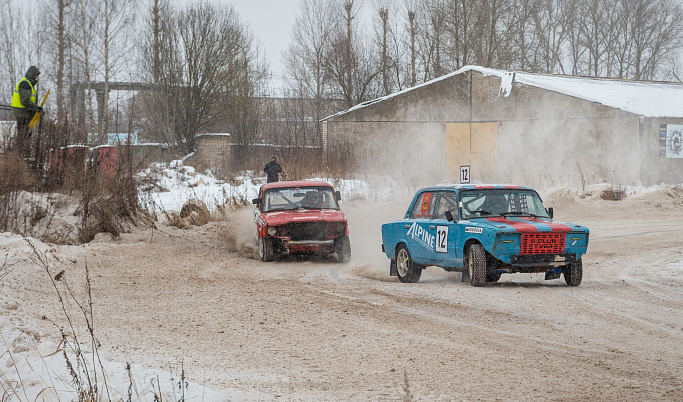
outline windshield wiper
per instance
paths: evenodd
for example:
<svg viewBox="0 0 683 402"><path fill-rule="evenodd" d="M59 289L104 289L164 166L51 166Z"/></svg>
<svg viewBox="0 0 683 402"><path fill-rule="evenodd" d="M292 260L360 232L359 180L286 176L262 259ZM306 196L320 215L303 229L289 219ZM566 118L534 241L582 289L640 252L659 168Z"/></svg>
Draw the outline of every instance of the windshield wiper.
<svg viewBox="0 0 683 402"><path fill-rule="evenodd" d="M529 213L521 212L517 211L514 211L510 212L505 212L500 214L503 216L526 216L531 217L538 218L538 215L533 214Z"/></svg>
<svg viewBox="0 0 683 402"><path fill-rule="evenodd" d="M501 214L493 212L487 211L483 211L484 210L480 211L471 211L472 213L482 215L493 215L502 216Z"/></svg>

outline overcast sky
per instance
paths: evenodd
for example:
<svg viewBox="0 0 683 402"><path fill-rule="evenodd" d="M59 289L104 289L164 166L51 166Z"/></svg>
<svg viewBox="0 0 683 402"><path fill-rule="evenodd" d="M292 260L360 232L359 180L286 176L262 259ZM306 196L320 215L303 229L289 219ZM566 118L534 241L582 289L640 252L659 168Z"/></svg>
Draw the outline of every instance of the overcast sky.
<svg viewBox="0 0 683 402"><path fill-rule="evenodd" d="M256 39L261 43L274 75L281 76L283 72L281 57L282 52L287 49L290 39L290 34L299 10L299 0L228 0L228 3L232 4L239 15L241 20L248 23Z"/></svg>

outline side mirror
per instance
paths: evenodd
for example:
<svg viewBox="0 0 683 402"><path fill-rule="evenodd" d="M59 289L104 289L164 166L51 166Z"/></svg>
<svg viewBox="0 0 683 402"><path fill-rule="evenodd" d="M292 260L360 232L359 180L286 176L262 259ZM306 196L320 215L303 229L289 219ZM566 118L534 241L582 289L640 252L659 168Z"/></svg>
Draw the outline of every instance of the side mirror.
<svg viewBox="0 0 683 402"><path fill-rule="evenodd" d="M447 221L451 222L455 221L454 220L453 216L450 210L446 210L448 211L445 211L445 216L447 220Z"/></svg>
<svg viewBox="0 0 683 402"><path fill-rule="evenodd" d="M551 219L554 217L554 211L553 207L549 207L551 208L547 208L547 211Z"/></svg>
<svg viewBox="0 0 683 402"><path fill-rule="evenodd" d="M338 191L335 191L335 198L337 201L341 200L341 196L340 191L336 190Z"/></svg>
<svg viewBox="0 0 683 402"><path fill-rule="evenodd" d="M258 205L262 202L262 199L260 198L254 198L256 199L252 199L252 203Z"/></svg>

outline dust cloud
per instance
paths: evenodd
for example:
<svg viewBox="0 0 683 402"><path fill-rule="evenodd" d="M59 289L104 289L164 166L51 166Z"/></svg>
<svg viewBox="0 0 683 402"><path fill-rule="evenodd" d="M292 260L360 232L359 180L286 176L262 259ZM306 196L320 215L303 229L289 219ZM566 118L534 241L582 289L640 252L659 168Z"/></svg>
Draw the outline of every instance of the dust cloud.
<svg viewBox="0 0 683 402"><path fill-rule="evenodd" d="M253 217L254 207L249 205L245 205L226 212L226 221L222 222L220 233L221 240L227 246L228 250L232 251L245 258L258 259L258 249L255 237Z"/></svg>
<svg viewBox="0 0 683 402"><path fill-rule="evenodd" d="M380 202L349 203L340 205L349 222L350 239L352 248L351 268L354 275L374 280L389 281L396 281L389 276L389 265L390 261L382 251L381 224L395 220L402 219L413 195L392 201Z"/></svg>

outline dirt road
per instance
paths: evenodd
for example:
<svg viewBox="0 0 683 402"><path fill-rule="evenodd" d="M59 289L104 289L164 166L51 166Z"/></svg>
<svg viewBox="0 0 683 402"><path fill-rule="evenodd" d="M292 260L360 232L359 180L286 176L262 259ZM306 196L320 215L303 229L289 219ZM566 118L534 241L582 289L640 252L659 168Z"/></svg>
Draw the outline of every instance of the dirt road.
<svg viewBox="0 0 683 402"><path fill-rule="evenodd" d="M177 371L181 360L189 379L226 393L232 400L640 400L683 400L683 210L680 198L662 193L620 202L555 199L556 219L584 224L591 229L589 252L584 258L584 278L581 287L567 287L562 279L544 282L542 274L504 275L500 282L479 289L460 282L460 275L428 267L418 284L403 284L388 275L389 261L381 252L380 224L403 215L409 199L387 204L344 204L350 222L353 256L349 265L322 259L290 259L269 263L258 262L252 237L249 207L235 213L230 220L188 230L167 227L123 235L120 240L95 242L79 247L60 247L58 252L76 259L66 271L78 283L86 261L92 278L96 330L103 353L118 361L145 362L151 366ZM42 298L50 299L47 291L31 295L37 315L57 313L40 307Z"/></svg>

